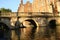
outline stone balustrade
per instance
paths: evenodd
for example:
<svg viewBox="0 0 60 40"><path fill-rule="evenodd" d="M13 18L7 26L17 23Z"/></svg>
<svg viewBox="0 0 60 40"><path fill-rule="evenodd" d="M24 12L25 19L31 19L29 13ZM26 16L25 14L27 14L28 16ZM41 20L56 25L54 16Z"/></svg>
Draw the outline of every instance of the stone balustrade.
<svg viewBox="0 0 60 40"><path fill-rule="evenodd" d="M45 15L50 16L54 16L54 13L42 12L19 12L21 13L15 12L11 12L7 13L0 13L0 17L15 17L19 16L20 17L31 16L47 16ZM59 16L59 14L55 14L55 16ZM17 16L17 14L18 14L18 15Z"/></svg>

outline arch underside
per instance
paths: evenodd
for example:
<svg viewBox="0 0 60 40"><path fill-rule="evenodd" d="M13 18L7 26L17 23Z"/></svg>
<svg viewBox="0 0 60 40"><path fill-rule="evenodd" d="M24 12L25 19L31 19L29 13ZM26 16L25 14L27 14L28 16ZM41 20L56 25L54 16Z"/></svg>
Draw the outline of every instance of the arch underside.
<svg viewBox="0 0 60 40"><path fill-rule="evenodd" d="M27 19L22 22L26 21L31 23L30 26L32 24L36 26L37 28L37 26L36 22L32 19Z"/></svg>
<svg viewBox="0 0 60 40"><path fill-rule="evenodd" d="M8 25L4 24L6 23L0 22L0 40L9 40L7 39L11 36L9 36L10 34L10 27L9 29Z"/></svg>

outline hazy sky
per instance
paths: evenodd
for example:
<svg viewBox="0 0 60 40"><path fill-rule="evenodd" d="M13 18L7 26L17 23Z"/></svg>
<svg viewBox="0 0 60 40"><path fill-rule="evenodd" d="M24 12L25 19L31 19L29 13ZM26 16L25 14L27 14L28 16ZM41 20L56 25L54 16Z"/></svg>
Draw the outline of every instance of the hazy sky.
<svg viewBox="0 0 60 40"><path fill-rule="evenodd" d="M12 10L14 12L16 12L18 8L20 1L21 0L0 0L0 8L8 8ZM25 4L27 0L23 0L24 2ZM28 0L31 2L32 2L32 0Z"/></svg>

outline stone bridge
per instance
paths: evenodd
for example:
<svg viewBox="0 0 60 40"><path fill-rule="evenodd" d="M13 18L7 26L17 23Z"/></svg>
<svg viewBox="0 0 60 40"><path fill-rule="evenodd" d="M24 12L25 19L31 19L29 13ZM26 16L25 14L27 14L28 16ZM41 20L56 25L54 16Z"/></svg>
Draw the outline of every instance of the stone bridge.
<svg viewBox="0 0 60 40"><path fill-rule="evenodd" d="M44 20L48 21L49 24L49 21L54 20L56 20L57 24L60 24L60 20L59 22L60 18L60 15L58 14L55 15L55 17L53 13L45 12L32 12L28 13L30 12L24 12L26 13L22 12L18 13L19 12L14 12L10 13L0 13L0 21L1 21L9 25L14 26L16 25L14 25L17 20L17 17L18 17L20 22L22 23L26 20L30 19L35 21L38 27L39 26L41 25L46 21ZM19 15L17 15L17 14L18 14ZM48 20L46 20L46 19L47 19Z"/></svg>
<svg viewBox="0 0 60 40"><path fill-rule="evenodd" d="M25 27L26 25L29 26L29 25L26 24L29 22L25 22L29 20L30 20L31 23L31 19L33 21L35 22L37 26L37 31L36 29L37 33L41 27L41 26L45 26L49 24L49 22L53 22L55 19L56 21L57 26L58 24L57 29L59 31L56 31L60 33L60 25L59 27L60 23L60 15L59 14L55 14L54 16L54 13L44 12L19 12L21 13L15 12L11 12L13 13L0 13L0 25L1 23L5 24L10 28L16 27L15 26L15 24L17 20L18 19L20 23L22 23ZM14 32L15 31L12 31L12 40L16 40L15 39L14 35L15 37ZM21 28L21 30L22 30L22 29ZM28 39L27 38L27 40L28 40Z"/></svg>

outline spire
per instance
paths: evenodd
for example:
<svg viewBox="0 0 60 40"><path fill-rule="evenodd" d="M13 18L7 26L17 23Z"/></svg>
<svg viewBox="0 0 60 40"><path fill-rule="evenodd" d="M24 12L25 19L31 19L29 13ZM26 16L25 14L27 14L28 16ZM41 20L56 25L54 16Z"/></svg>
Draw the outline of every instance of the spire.
<svg viewBox="0 0 60 40"><path fill-rule="evenodd" d="M23 0L21 0L21 4L23 4Z"/></svg>

